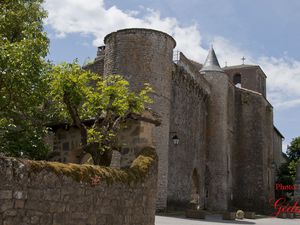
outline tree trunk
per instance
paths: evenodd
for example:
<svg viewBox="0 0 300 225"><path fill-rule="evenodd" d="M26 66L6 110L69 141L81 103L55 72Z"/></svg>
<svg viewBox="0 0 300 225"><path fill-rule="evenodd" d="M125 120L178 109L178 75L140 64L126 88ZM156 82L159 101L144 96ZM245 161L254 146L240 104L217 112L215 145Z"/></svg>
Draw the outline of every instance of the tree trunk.
<svg viewBox="0 0 300 225"><path fill-rule="evenodd" d="M86 152L91 154L93 161L95 165L106 166L110 166L112 158L112 151L104 151L104 152L100 150L100 148L99 143L96 142L88 144L85 150Z"/></svg>

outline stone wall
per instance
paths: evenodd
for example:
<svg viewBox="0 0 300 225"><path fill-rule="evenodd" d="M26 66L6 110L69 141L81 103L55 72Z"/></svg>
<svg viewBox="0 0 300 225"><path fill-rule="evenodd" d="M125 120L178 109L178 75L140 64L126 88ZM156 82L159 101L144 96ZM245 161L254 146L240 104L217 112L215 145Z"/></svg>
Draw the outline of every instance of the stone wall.
<svg viewBox="0 0 300 225"><path fill-rule="evenodd" d="M112 162L112 164L119 165L119 168L128 168L144 147L154 147L153 133L155 126L160 126L160 121L153 112L149 111L145 111L142 116L136 115L132 115L132 118L128 120L126 126L119 135L119 138L121 146L120 157L118 158L119 162Z"/></svg>
<svg viewBox="0 0 300 225"><path fill-rule="evenodd" d="M236 147L237 127L236 121L235 106L235 91L236 87L232 84L234 83L229 82L228 85L228 92L227 113L227 156L226 154L227 165L226 169L227 175L227 187L228 193L227 191L228 206L229 210L232 206L233 192L233 180L234 176L233 165L233 151L237 146Z"/></svg>
<svg viewBox="0 0 300 225"><path fill-rule="evenodd" d="M52 129L53 132L51 132L48 134L46 142L50 146L52 151L50 157L52 162L53 161L54 161L66 163L66 162L71 163L80 163L81 161L82 155L82 151L80 147L80 141L81 137L79 129L73 126L66 126L62 125Z"/></svg>
<svg viewBox="0 0 300 225"><path fill-rule="evenodd" d="M236 88L235 95L235 110L237 126L236 137L237 144L233 154L234 177L233 184L233 205L238 208L266 213L269 206L269 199L274 198L274 174L272 174L271 164L273 161L273 118L272 107L260 93L255 92L248 90Z"/></svg>
<svg viewBox="0 0 300 225"><path fill-rule="evenodd" d="M181 53L180 59L177 63L176 68L172 78L172 102L170 122L169 153L168 186L168 208L185 208L189 202L195 200L199 200L194 198L199 196L200 204L203 208L205 195L204 186L205 159L206 141L206 130L207 106L209 91L209 87L207 82L197 82L202 76ZM179 139L179 145L173 143L172 138L176 135ZM193 181L193 170L198 178L194 178L197 182ZM193 190L194 186L197 190Z"/></svg>
<svg viewBox="0 0 300 225"><path fill-rule="evenodd" d="M157 170L156 155L154 149L148 149L143 151L127 170L121 170L87 165L65 164L54 162L27 161L13 158L0 158L0 224L7 225L29 225L33 224L40 225L154 225L157 179Z"/></svg>
<svg viewBox="0 0 300 225"><path fill-rule="evenodd" d="M274 162L276 166L277 171L283 163L287 162L287 160L288 159L284 158L282 150L282 139L284 138L274 126L273 136L273 140L274 156Z"/></svg>
<svg viewBox="0 0 300 225"><path fill-rule="evenodd" d="M230 125L231 123L229 119L232 118L232 114L229 109L230 92L229 85L230 85L228 77L224 72L208 71L204 75L204 76L211 86L211 94L209 99L208 122L208 127L207 132L208 137L207 152L207 166L206 173L207 181L206 179L207 188L207 208L211 210L227 210L228 208L229 197L228 195L230 187L229 180L230 182L230 165L229 163L232 140L229 139Z"/></svg>

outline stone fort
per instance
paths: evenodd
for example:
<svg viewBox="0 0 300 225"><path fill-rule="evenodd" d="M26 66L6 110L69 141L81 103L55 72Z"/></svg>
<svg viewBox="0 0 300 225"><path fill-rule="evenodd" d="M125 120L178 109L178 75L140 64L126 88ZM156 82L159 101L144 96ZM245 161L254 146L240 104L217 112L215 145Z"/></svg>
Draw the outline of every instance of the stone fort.
<svg viewBox="0 0 300 225"><path fill-rule="evenodd" d="M139 90L145 83L149 83L155 92L152 96L154 102L150 109L160 117L160 126L154 126L153 131L149 132L149 126L140 126L139 132L148 139L152 139L157 151L158 156L157 209L186 207L191 201L196 202L201 208L220 211L235 209L253 210L259 212L265 212L269 207L269 199L274 199L275 165L279 166L281 162L282 142L283 137L273 124L273 108L266 98L266 75L259 65L239 65L221 68L213 48L210 49L206 60L203 64L190 60L181 52L177 53L174 60L174 48L177 42L169 35L159 31L148 29L124 29L108 34L104 39L105 46L99 47L94 62L83 67L102 76L113 74L123 75L130 83L132 90ZM59 151L68 150L79 144L79 133L74 129L69 136L60 128L56 130L57 141L54 141L54 147ZM120 160L134 154L135 149L129 148L113 159L118 161L121 168ZM66 157L63 161L77 162L75 158Z"/></svg>

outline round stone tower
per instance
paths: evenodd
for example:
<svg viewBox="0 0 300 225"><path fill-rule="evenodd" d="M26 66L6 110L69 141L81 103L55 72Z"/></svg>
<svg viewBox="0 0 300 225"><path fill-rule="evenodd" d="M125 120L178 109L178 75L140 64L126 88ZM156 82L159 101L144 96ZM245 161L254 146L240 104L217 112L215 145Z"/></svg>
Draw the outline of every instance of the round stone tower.
<svg viewBox="0 0 300 225"><path fill-rule="evenodd" d="M231 180L229 158L230 159L231 140L232 138L230 133L229 133L231 122L227 116L233 114L228 107L229 105L229 86L228 77L220 67L217 57L213 48L211 47L203 67L200 71L201 73L210 84L211 88L211 92L208 109L208 140L207 169L206 174L212 174L206 187L206 197L207 207L209 210L222 211L229 209L228 208L230 185Z"/></svg>
<svg viewBox="0 0 300 225"><path fill-rule="evenodd" d="M157 208L162 208L166 207L167 194L168 160L168 148L170 111L171 85L173 62L173 49L176 44L175 40L169 35L159 31L148 29L123 29L107 35L104 40L105 45L104 76L112 74L119 74L124 76L130 83L131 89L137 91L141 89L144 83L149 83L154 90L153 98L154 102L151 107L161 118L162 124L154 130L153 137L159 158L158 173L158 185Z"/></svg>

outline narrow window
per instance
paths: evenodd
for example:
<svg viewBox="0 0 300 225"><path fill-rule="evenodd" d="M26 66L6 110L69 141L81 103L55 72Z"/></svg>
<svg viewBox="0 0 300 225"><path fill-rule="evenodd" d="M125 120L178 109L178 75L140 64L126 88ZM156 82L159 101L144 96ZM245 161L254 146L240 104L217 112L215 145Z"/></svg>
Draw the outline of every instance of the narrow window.
<svg viewBox="0 0 300 225"><path fill-rule="evenodd" d="M235 74L234 76L234 80L233 81L235 86L241 88L241 74Z"/></svg>

